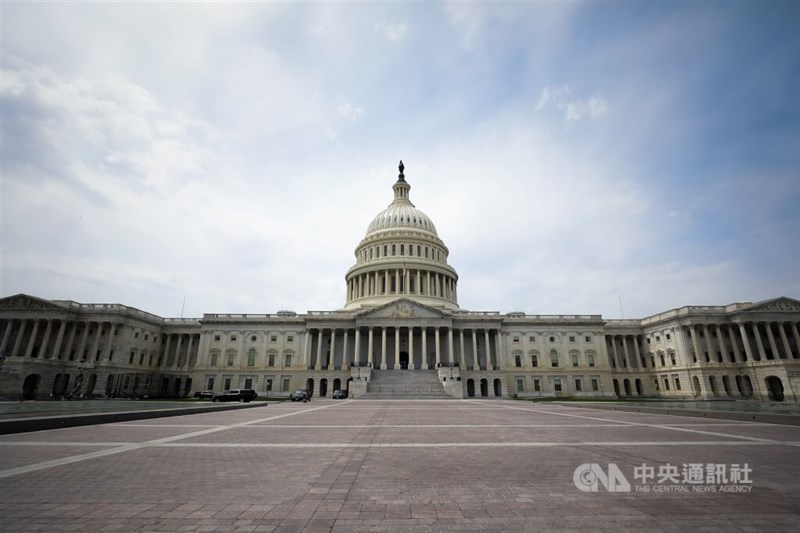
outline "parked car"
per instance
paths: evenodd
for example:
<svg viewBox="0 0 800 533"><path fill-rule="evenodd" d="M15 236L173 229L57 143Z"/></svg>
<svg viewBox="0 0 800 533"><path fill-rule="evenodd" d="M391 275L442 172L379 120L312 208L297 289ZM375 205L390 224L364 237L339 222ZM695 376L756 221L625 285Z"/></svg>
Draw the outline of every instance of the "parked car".
<svg viewBox="0 0 800 533"><path fill-rule="evenodd" d="M251 389L234 389L230 390L226 390L219 393L215 393L212 397L212 402L238 401L246 403L258 398L258 396L255 390Z"/></svg>
<svg viewBox="0 0 800 533"><path fill-rule="evenodd" d="M207 390L205 391L196 391L194 394L194 398L197 399L208 399L213 398L214 394L215 395L214 391Z"/></svg>
<svg viewBox="0 0 800 533"><path fill-rule="evenodd" d="M303 402L307 402L311 400L311 394L305 390L301 389L297 390L291 394L290 398L292 402L298 401Z"/></svg>
<svg viewBox="0 0 800 533"><path fill-rule="evenodd" d="M332 399L336 400L337 399L346 399L347 397L347 391L345 390L338 389L333 392Z"/></svg>

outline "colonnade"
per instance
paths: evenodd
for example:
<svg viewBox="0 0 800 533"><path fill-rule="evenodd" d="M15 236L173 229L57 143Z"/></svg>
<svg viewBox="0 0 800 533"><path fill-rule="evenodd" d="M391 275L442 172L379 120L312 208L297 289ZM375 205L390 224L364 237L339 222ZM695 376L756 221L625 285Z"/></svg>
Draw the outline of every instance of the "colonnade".
<svg viewBox="0 0 800 533"><path fill-rule="evenodd" d="M347 281L348 291L348 302L362 298L391 294L425 295L442 298L457 303L457 282L455 278L446 274L428 270L395 268L371 271L354 276Z"/></svg>
<svg viewBox="0 0 800 533"><path fill-rule="evenodd" d="M775 321L755 321L722 324L706 323L683 325L667 330L676 333L675 344L655 350L645 345L645 334L611 334L606 336L610 365L617 370L657 368L677 364L699 364L738 363L779 359L797 359L800 354L800 336L797 322Z"/></svg>
<svg viewBox="0 0 800 533"><path fill-rule="evenodd" d="M499 369L501 349L501 332L497 329L456 329L444 326L398 326L370 326L355 328L312 328L307 331L304 352L304 361L307 368L316 370L329 369L347 370L350 366L369 366L382 369L429 369L458 363L462 370L486 370Z"/></svg>
<svg viewBox="0 0 800 533"><path fill-rule="evenodd" d="M180 368L189 366L191 357L196 356L200 333L176 333L162 334L151 332L154 340L135 339L137 327L109 321L71 320L43 318L26 319L8 319L0 323L0 353L10 357L37 358L45 360L85 361L98 362L105 361L131 365L152 366L151 355L160 353L157 366ZM147 359L140 361L139 356L147 353Z"/></svg>
<svg viewBox="0 0 800 533"><path fill-rule="evenodd" d="M800 335L797 322L769 321L755 321L724 324L698 324L681 326L679 340L687 343L686 352L691 358L691 363L732 363L781 359L797 359L800 351Z"/></svg>

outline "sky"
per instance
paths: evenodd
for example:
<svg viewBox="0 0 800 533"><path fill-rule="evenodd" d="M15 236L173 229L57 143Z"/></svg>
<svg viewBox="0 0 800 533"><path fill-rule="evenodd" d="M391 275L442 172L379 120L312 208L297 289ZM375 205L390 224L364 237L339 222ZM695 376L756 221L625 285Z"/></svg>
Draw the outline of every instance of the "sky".
<svg viewBox="0 0 800 533"><path fill-rule="evenodd" d="M459 275L459 305L466 310L542 314L601 314L607 318L640 318L685 305L718 305L800 294L800 2L688 2L255 3L1 2L0 12L0 296L23 294L86 303L120 303L166 317L200 317L205 313L259 313L342 309L345 303L345 274L372 218L390 203L399 160L403 159L412 202L433 220Z"/></svg>

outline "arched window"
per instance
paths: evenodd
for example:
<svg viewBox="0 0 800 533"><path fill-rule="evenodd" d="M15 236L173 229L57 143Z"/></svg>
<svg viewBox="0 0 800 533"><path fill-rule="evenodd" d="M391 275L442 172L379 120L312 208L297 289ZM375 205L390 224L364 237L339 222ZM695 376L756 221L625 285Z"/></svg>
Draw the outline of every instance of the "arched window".
<svg viewBox="0 0 800 533"><path fill-rule="evenodd" d="M556 350L552 350L550 353L551 361L551 366L554 367L558 367L559 365L558 354Z"/></svg>
<svg viewBox="0 0 800 533"><path fill-rule="evenodd" d="M532 367L538 367L538 353L536 352L534 352L530 354Z"/></svg>
<svg viewBox="0 0 800 533"><path fill-rule="evenodd" d="M247 367L251 367L255 366L256 356L256 350L251 348L248 352Z"/></svg>
<svg viewBox="0 0 800 533"><path fill-rule="evenodd" d="M290 367L292 363L292 354L288 353L286 354L285 355L285 365L283 366Z"/></svg>
<svg viewBox="0 0 800 533"><path fill-rule="evenodd" d="M383 255L384 257L388 255L387 252L387 245L384 245L383 250Z"/></svg>
<svg viewBox="0 0 800 533"><path fill-rule="evenodd" d="M401 244L400 247L400 255L404 255L405 251L404 250L404 244Z"/></svg>

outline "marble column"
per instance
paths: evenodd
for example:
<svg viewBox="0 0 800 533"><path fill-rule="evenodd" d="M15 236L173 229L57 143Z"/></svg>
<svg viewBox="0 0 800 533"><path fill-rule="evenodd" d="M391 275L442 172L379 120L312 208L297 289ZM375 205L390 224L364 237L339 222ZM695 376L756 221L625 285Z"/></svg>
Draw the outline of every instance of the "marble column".
<svg viewBox="0 0 800 533"><path fill-rule="evenodd" d="M34 324L25 352L24 357L27 358L31 357L38 331L40 319L34 319Z"/></svg>

